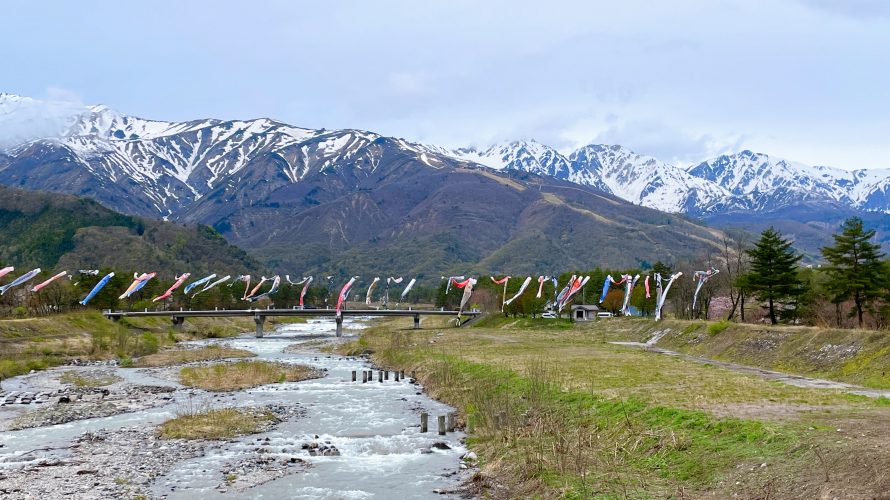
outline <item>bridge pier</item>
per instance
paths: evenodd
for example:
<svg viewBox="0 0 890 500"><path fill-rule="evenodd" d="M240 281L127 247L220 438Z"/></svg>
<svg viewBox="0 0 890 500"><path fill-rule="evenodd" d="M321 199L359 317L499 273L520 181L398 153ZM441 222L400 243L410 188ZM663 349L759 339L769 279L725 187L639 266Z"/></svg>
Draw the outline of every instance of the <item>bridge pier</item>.
<svg viewBox="0 0 890 500"><path fill-rule="evenodd" d="M335 320L336 322L336 337L342 337L342 328L343 318L341 314L340 316L336 316Z"/></svg>
<svg viewBox="0 0 890 500"><path fill-rule="evenodd" d="M185 318L183 317L174 315L173 317L172 315L172 322L174 331L181 331Z"/></svg>
<svg viewBox="0 0 890 500"><path fill-rule="evenodd" d="M416 313L413 317L413 329L420 329L420 315Z"/></svg>
<svg viewBox="0 0 890 500"><path fill-rule="evenodd" d="M256 326L256 338L262 338L264 335L264 328L265 316L259 315L255 315L254 318Z"/></svg>

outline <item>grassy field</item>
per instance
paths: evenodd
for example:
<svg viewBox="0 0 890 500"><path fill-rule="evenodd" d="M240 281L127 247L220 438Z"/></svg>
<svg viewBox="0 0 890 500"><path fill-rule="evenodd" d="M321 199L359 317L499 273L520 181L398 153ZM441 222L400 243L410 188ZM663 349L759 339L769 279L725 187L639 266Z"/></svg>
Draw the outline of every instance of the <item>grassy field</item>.
<svg viewBox="0 0 890 500"><path fill-rule="evenodd" d="M70 359L128 359L152 354L176 341L210 337L226 337L253 330L254 324L249 318L197 318L186 321L181 332L174 332L168 318L125 318L116 322L106 319L96 310L36 318L0 320L0 377L5 378L63 364Z"/></svg>
<svg viewBox="0 0 890 500"><path fill-rule="evenodd" d="M319 375L316 370L307 366L277 363L262 361L240 361L232 363L217 364L209 366L189 367L180 369L180 381L185 385L199 388L210 391L231 391L250 388L272 383L293 382L315 378Z"/></svg>
<svg viewBox="0 0 890 500"><path fill-rule="evenodd" d="M883 430L890 421L888 401L851 395L835 390L802 389L757 377L610 343L614 340L645 340L652 334L651 323L621 320L576 326L566 321L490 317L473 328L458 329L426 320L424 331L409 331L410 321L394 320L369 330L357 343L343 348L348 351L372 350L376 362L385 366L414 371L433 395L457 407L470 430L470 444L485 464L477 482L498 497L497 485L508 488L512 496L661 498L670 497L814 498L826 495L847 498L870 497L890 489L890 474L880 464L890 463L890 441ZM711 334L706 325L696 325L704 335L726 335L733 327Z"/></svg>
<svg viewBox="0 0 890 500"><path fill-rule="evenodd" d="M656 343L660 347L707 358L723 360L785 372L835 380L878 389L890 389L890 331L883 331L741 324L725 322L681 321L668 320L657 324L647 320L634 319L615 322L601 321L578 327L595 335L610 339L617 338L645 341L657 332L669 331Z"/></svg>

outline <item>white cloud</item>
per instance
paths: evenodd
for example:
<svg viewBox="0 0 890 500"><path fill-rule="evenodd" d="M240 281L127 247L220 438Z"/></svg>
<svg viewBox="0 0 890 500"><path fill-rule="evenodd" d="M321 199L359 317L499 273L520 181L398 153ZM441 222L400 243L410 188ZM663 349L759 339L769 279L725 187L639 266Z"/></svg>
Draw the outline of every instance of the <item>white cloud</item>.
<svg viewBox="0 0 890 500"><path fill-rule="evenodd" d="M76 116L83 112L84 108L76 94L67 90L55 87L51 87L46 90L47 100L11 95L0 96L0 147L8 148L26 142L46 137L56 137L62 134L72 122Z"/></svg>

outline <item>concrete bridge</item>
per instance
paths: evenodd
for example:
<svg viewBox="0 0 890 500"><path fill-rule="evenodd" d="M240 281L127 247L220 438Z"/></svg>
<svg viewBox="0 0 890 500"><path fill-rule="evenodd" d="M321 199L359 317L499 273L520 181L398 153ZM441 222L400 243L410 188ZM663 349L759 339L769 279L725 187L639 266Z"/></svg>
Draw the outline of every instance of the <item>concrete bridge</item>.
<svg viewBox="0 0 890 500"><path fill-rule="evenodd" d="M414 329L420 329L420 316L451 316L459 319L458 325L461 324L458 311L418 309L399 309L389 310L363 309L341 310L341 315L337 316L335 309L256 309L234 310L191 310L169 311L116 311L106 310L102 312L104 316L115 321L125 317L170 317L175 329L181 328L187 317L253 317L256 325L256 338L262 338L264 334L264 324L267 317L278 316L302 316L323 317L328 316L336 318L336 333L338 337L342 336L342 326L343 318L347 316L372 316L385 317L390 316L413 317L414 321ZM472 319L482 314L476 310L461 314Z"/></svg>

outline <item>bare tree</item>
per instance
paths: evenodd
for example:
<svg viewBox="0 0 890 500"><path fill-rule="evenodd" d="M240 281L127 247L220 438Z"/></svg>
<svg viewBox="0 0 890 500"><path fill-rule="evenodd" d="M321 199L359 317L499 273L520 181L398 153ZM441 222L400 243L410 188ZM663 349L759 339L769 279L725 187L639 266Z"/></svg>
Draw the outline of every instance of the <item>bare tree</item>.
<svg viewBox="0 0 890 500"><path fill-rule="evenodd" d="M748 271L750 265L749 258L746 252L750 242L747 233L739 230L732 230L726 229L722 238L720 254L726 265L726 274L724 280L728 289L730 304L730 309L727 315L727 320L733 320L738 311L742 321L744 321L745 288L739 281L739 277Z"/></svg>

